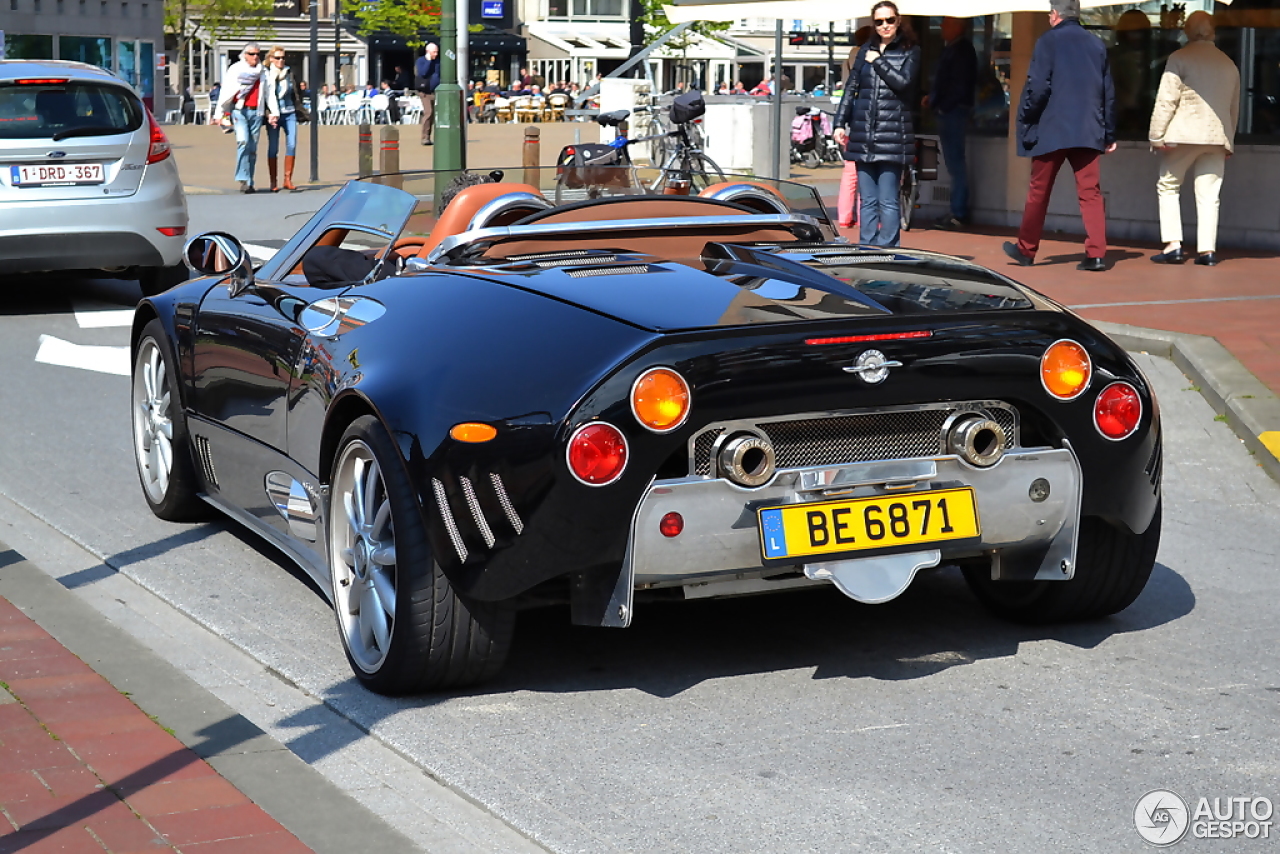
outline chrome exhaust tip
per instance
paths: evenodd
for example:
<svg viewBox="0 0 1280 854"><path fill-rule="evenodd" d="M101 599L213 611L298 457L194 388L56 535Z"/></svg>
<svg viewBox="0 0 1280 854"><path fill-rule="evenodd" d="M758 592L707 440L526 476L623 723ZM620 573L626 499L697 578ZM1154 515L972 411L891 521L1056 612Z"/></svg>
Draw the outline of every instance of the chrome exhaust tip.
<svg viewBox="0 0 1280 854"><path fill-rule="evenodd" d="M722 446L717 457L719 470L724 477L737 484L746 487L758 487L768 482L773 476L776 469L775 453L771 442L758 436L746 433L731 436Z"/></svg>
<svg viewBox="0 0 1280 854"><path fill-rule="evenodd" d="M994 420L978 414L971 414L957 419L949 430L947 442L948 449L965 461L977 467L991 467L1003 457L1007 437L1003 427Z"/></svg>

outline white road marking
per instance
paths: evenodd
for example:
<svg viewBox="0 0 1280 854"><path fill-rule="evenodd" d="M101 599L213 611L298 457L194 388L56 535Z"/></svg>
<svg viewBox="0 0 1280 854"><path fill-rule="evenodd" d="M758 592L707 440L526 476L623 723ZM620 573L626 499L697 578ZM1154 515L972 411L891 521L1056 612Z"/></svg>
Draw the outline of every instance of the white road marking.
<svg viewBox="0 0 1280 854"><path fill-rule="evenodd" d="M269 260L276 252L278 248L248 243L244 243L243 245L248 252L255 260L262 261Z"/></svg>
<svg viewBox="0 0 1280 854"><path fill-rule="evenodd" d="M131 325L134 309L120 309L118 304L91 300L73 300L73 308L78 325L83 328L127 327Z"/></svg>
<svg viewBox="0 0 1280 854"><path fill-rule="evenodd" d="M129 377L131 370L128 346L77 345L49 335L41 335L39 347L35 360L42 363L76 368Z"/></svg>

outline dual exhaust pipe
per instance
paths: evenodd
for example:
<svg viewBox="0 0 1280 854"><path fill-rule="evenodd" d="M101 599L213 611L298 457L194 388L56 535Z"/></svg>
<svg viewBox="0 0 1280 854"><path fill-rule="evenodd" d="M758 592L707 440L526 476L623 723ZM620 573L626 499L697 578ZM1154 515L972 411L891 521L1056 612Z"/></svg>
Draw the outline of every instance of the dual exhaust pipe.
<svg viewBox="0 0 1280 854"><path fill-rule="evenodd" d="M751 488L762 486L771 480L776 470L776 457L773 445L767 438L751 433L742 432L733 435L722 444L716 458L718 470L723 477L740 486ZM956 417L946 432L946 449L971 465L981 468L991 467L1003 457L1008 437L1004 428L994 420L978 413L970 412Z"/></svg>

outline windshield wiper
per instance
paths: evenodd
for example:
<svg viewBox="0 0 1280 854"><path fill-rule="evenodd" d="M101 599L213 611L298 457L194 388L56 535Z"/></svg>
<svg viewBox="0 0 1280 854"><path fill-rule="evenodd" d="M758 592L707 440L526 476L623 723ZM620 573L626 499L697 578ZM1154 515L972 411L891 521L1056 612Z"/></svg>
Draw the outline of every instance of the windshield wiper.
<svg viewBox="0 0 1280 854"><path fill-rule="evenodd" d="M80 127L78 128L72 128L55 133L51 138L55 142L68 138L82 136L107 135L116 135L130 132L129 131L115 128L97 127Z"/></svg>

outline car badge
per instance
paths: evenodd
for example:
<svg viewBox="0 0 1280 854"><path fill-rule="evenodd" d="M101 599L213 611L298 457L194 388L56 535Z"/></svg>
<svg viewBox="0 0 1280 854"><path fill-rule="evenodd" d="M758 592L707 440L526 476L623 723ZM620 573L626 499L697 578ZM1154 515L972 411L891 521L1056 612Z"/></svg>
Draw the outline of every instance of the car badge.
<svg viewBox="0 0 1280 854"><path fill-rule="evenodd" d="M888 377L890 368L903 366L902 362L894 360L888 360L882 352L878 350L871 349L863 352L858 356L853 365L844 367L843 371L856 374L865 382L869 384L877 384L883 381Z"/></svg>
<svg viewBox="0 0 1280 854"><path fill-rule="evenodd" d="M63 151L51 151L47 153L47 157L53 159L57 159L65 157L67 153Z"/></svg>

